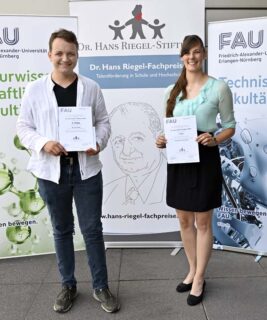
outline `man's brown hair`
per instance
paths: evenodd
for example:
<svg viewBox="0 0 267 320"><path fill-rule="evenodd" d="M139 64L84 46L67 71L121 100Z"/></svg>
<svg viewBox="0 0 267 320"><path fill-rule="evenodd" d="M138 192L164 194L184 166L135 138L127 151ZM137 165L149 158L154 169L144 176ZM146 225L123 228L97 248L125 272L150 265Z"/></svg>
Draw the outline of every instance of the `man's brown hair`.
<svg viewBox="0 0 267 320"><path fill-rule="evenodd" d="M51 53L53 41L57 38L60 38L66 41L67 42L75 44L77 51L79 46L76 35L75 36L74 32L64 29L59 29L59 30L52 33L49 40L49 50Z"/></svg>

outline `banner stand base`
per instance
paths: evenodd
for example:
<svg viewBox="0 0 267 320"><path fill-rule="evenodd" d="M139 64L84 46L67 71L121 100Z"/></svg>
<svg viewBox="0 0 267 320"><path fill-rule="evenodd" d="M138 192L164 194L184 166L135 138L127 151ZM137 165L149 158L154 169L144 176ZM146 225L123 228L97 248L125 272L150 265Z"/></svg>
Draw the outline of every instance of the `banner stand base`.
<svg viewBox="0 0 267 320"><path fill-rule="evenodd" d="M177 255L181 249L183 247L181 246L182 247L177 247L172 251L170 255L173 256Z"/></svg>
<svg viewBox="0 0 267 320"><path fill-rule="evenodd" d="M173 248L172 252L169 254L172 256L176 256L183 247L183 245L182 241L157 241L159 242L153 241L127 241L121 242L117 241L119 242L105 242L105 249L120 248ZM261 252L253 250L241 248L236 247L213 244L213 249L218 250L222 250L240 253L256 255L255 262L259 262L259 261L263 256L267 256L267 252Z"/></svg>
<svg viewBox="0 0 267 320"><path fill-rule="evenodd" d="M246 249L237 247L227 246L215 244L213 244L213 249L222 250L230 251L235 252L241 253L250 254L256 255L255 262L259 262L259 261L263 256L267 256L267 252L262 252L250 249Z"/></svg>
<svg viewBox="0 0 267 320"><path fill-rule="evenodd" d="M255 262L259 262L262 257L262 255L257 255L255 259Z"/></svg>
<svg viewBox="0 0 267 320"><path fill-rule="evenodd" d="M183 247L182 242L178 241L170 242L172 241L145 241L141 242L135 241L130 241L128 242L105 242L105 247L106 249L113 248L176 248L173 250L180 249L176 252L178 253L181 248Z"/></svg>

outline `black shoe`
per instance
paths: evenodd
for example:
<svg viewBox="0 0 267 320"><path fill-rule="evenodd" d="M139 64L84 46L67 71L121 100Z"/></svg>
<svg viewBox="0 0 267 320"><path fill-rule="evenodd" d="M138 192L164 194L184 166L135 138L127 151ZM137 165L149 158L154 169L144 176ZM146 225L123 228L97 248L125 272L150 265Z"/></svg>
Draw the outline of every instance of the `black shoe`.
<svg viewBox="0 0 267 320"><path fill-rule="evenodd" d="M53 309L57 312L62 313L69 311L71 309L73 302L73 301L77 296L77 288L75 287L69 287L65 285L64 284L61 291L57 296L54 305Z"/></svg>
<svg viewBox="0 0 267 320"><path fill-rule="evenodd" d="M204 279L202 290L202 293L198 296L193 295L189 294L187 298L187 304L191 306L194 306L200 303L201 302L202 302L204 294L206 283Z"/></svg>
<svg viewBox="0 0 267 320"><path fill-rule="evenodd" d="M186 284L182 282L178 284L176 288L176 291L180 293L186 292L190 290L191 290L192 286L192 283Z"/></svg>
<svg viewBox="0 0 267 320"><path fill-rule="evenodd" d="M103 310L109 313L113 313L118 311L120 309L120 305L117 298L114 296L112 294L108 288L104 288L102 289L94 289L93 293L93 297L102 304L101 305L101 306Z"/></svg>

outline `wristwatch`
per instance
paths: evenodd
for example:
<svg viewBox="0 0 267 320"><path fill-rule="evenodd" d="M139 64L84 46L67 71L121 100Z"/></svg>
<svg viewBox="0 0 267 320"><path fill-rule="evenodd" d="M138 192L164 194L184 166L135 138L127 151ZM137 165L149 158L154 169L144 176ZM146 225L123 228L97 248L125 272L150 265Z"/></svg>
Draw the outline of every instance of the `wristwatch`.
<svg viewBox="0 0 267 320"><path fill-rule="evenodd" d="M215 136L213 136L213 139L215 146L218 145L218 142Z"/></svg>

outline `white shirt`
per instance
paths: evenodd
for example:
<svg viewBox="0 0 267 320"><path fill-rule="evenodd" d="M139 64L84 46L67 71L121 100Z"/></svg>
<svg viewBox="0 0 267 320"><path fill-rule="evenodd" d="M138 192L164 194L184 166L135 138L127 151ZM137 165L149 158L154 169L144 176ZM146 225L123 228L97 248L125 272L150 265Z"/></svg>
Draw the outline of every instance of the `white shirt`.
<svg viewBox="0 0 267 320"><path fill-rule="evenodd" d="M20 114L17 123L17 133L21 142L26 148L30 150L31 154L27 169L37 177L58 183L60 176L60 157L49 154L42 150L43 146L50 140L58 141L58 107L56 98L53 90L54 84L51 78L51 73L27 85L21 104ZM110 124L104 101L103 95L99 86L96 82L79 74L77 88L77 106L92 106L92 113L93 125L96 129L96 139L101 151L106 147L110 134ZM78 152L78 156L82 181L95 175L101 170L102 166L98 156L89 156L84 152Z"/></svg>

